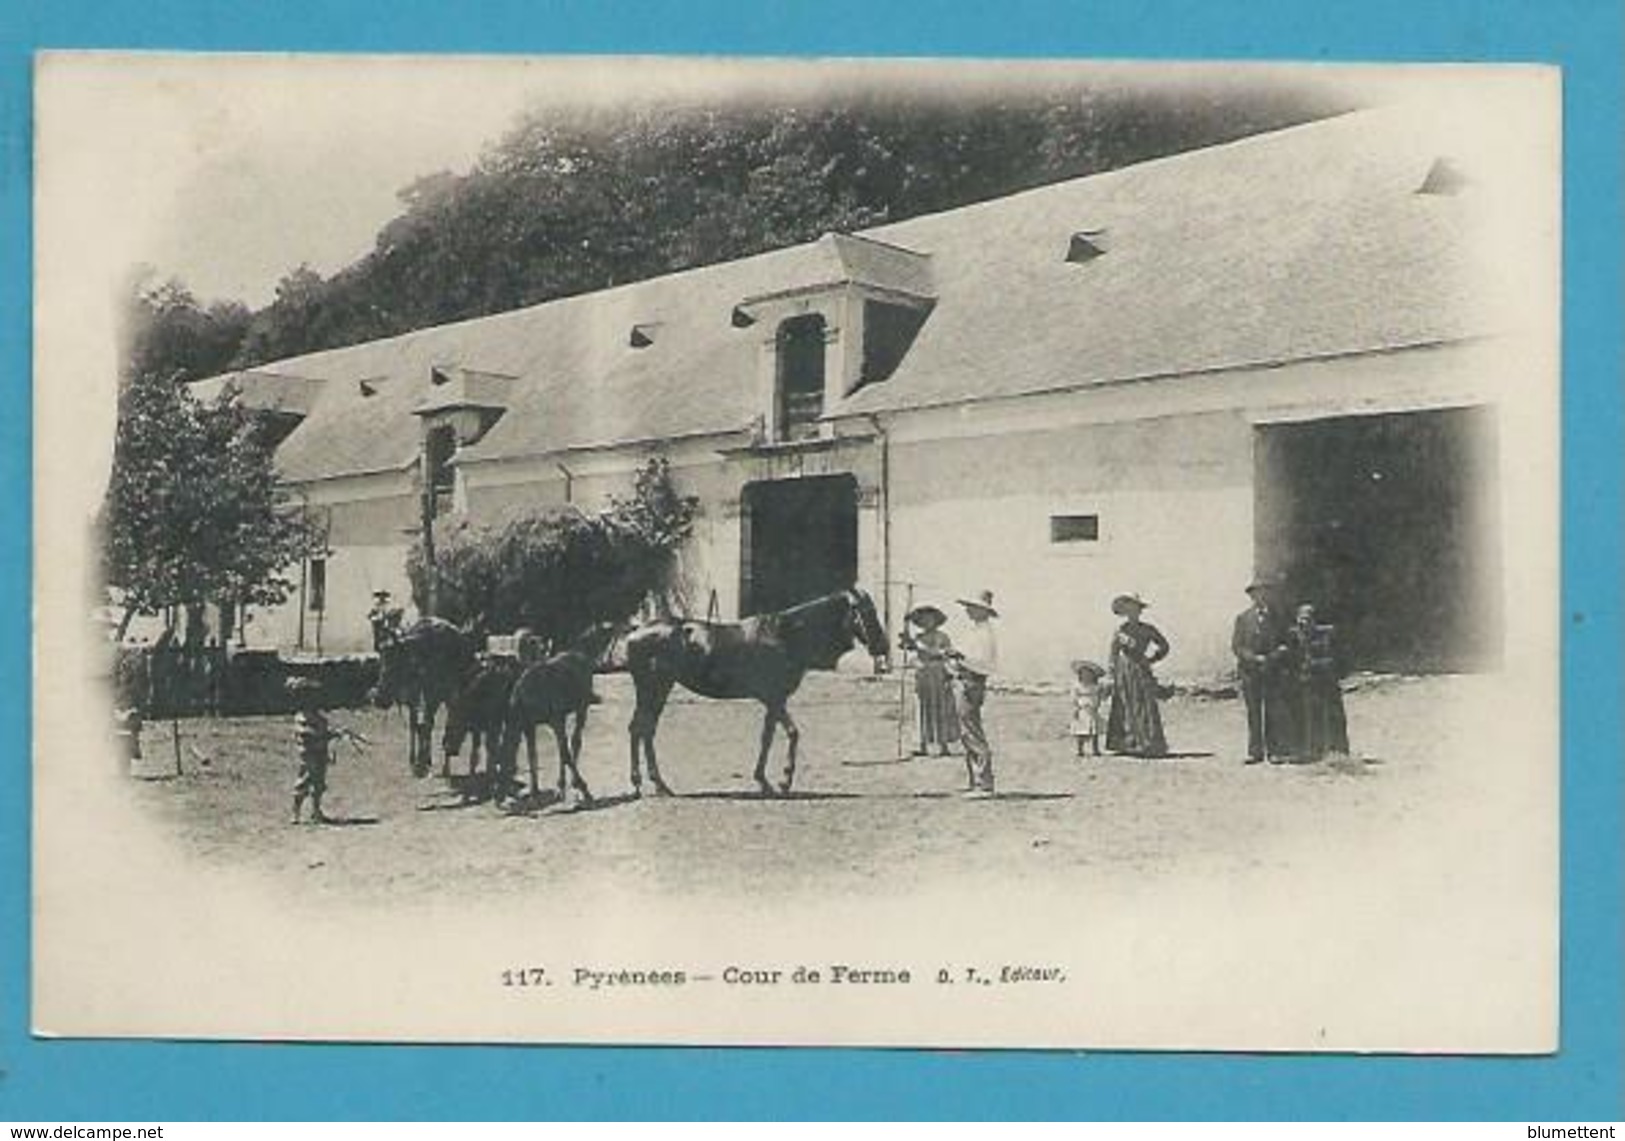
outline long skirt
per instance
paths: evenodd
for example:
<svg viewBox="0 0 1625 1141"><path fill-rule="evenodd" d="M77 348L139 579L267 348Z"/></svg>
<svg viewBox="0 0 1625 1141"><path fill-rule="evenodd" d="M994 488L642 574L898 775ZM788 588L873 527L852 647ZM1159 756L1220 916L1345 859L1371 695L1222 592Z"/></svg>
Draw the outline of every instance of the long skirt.
<svg viewBox="0 0 1625 1141"><path fill-rule="evenodd" d="M1339 683L1335 676L1313 675L1299 680L1295 714L1297 745L1296 752L1302 758L1316 760L1332 755L1346 756L1350 751L1345 710Z"/></svg>
<svg viewBox="0 0 1625 1141"><path fill-rule="evenodd" d="M1106 748L1112 752L1144 757L1166 757L1168 750L1158 704L1156 683L1150 667L1120 654L1113 663L1113 690L1106 731Z"/></svg>
<svg viewBox="0 0 1625 1141"><path fill-rule="evenodd" d="M960 740L959 720L949 672L941 662L923 663L916 674L916 692L919 717L919 743L922 748L943 747Z"/></svg>

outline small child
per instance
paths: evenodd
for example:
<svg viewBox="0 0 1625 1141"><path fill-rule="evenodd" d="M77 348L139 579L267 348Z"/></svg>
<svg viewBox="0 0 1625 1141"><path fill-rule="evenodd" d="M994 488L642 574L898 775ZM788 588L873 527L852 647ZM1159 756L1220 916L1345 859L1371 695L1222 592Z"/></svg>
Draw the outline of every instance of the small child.
<svg viewBox="0 0 1625 1141"><path fill-rule="evenodd" d="M1077 756L1081 758L1087 755L1101 756L1100 735L1100 706L1106 690L1105 670L1095 662L1080 659L1070 663L1074 678L1071 691L1073 704L1071 732L1076 741Z"/></svg>
<svg viewBox="0 0 1625 1141"><path fill-rule="evenodd" d="M312 822L331 823L330 818L323 812L322 801L326 790L327 770L332 760L331 743L335 738L347 735L344 730L333 729L320 706L320 685L312 679L297 677L286 682L286 688L298 710L295 719L295 736L299 752L298 776L294 788L292 823L300 824L303 805L308 796L312 804Z"/></svg>

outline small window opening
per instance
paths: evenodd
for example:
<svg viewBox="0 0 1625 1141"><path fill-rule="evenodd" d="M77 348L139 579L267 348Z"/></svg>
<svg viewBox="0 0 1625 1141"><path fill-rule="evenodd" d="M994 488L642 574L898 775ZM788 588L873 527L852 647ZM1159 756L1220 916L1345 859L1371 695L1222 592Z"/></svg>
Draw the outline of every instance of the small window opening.
<svg viewBox="0 0 1625 1141"><path fill-rule="evenodd" d="M1065 260L1070 263L1079 264L1088 262L1106 253L1105 230L1085 230L1076 232L1071 236Z"/></svg>
<svg viewBox="0 0 1625 1141"><path fill-rule="evenodd" d="M1468 184L1469 180L1463 171L1448 157L1439 157L1434 161L1417 193L1423 195L1453 196L1460 193Z"/></svg>
<svg viewBox="0 0 1625 1141"><path fill-rule="evenodd" d="M457 439L455 429L452 425L439 425L429 430L425 442L425 454L428 488L435 498L437 506L444 500L449 500L455 486L455 473L451 462L457 448Z"/></svg>
<svg viewBox="0 0 1625 1141"><path fill-rule="evenodd" d="M648 347L654 343L654 335L656 327L654 324L637 324L632 327L629 337L629 346L639 349Z"/></svg>
<svg viewBox="0 0 1625 1141"><path fill-rule="evenodd" d="M813 314L785 320L779 327L777 335L778 372L778 420L781 440L796 440L817 437L818 421L823 412L825 376L825 322L822 316Z"/></svg>
<svg viewBox="0 0 1625 1141"><path fill-rule="evenodd" d="M326 558L321 558L310 559L307 583L308 599L307 597L308 609L311 613L319 613L325 611L326 591Z"/></svg>
<svg viewBox="0 0 1625 1141"><path fill-rule="evenodd" d="M1050 520L1050 541L1054 544L1087 543L1098 542L1100 535L1098 514L1080 514L1078 515L1051 515Z"/></svg>

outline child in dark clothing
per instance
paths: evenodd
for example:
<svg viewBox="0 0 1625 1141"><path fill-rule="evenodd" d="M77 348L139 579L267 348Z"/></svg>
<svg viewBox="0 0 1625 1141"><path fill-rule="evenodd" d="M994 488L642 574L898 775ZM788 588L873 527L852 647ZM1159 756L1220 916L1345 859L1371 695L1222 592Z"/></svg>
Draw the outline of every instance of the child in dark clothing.
<svg viewBox="0 0 1625 1141"><path fill-rule="evenodd" d="M289 679L286 687L298 710L295 719L295 735L299 756L298 776L294 788L292 823L299 824L304 803L308 796L312 805L312 822L329 823L330 819L323 811L322 802L327 783L327 770L332 761L331 744L335 738L347 735L345 731L333 728L320 707L320 687L315 681L307 678Z"/></svg>

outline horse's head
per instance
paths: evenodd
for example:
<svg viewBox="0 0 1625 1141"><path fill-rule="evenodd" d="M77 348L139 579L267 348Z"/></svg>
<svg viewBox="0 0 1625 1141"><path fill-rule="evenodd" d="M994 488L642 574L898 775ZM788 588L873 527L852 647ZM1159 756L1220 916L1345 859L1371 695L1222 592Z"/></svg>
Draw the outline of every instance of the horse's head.
<svg viewBox="0 0 1625 1141"><path fill-rule="evenodd" d="M863 646L878 666L888 657L890 649L884 627L873 601L867 592L854 586L848 593L848 633L854 642Z"/></svg>
<svg viewBox="0 0 1625 1141"><path fill-rule="evenodd" d="M591 625L570 643L568 648L573 652L581 654L596 665L601 664L616 641L626 633L630 627L628 623L620 622L600 621Z"/></svg>

